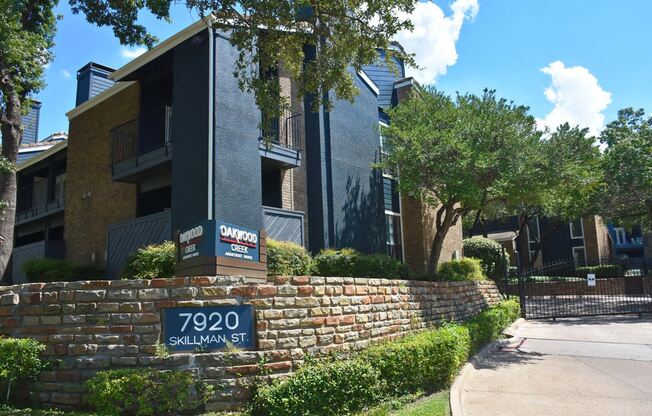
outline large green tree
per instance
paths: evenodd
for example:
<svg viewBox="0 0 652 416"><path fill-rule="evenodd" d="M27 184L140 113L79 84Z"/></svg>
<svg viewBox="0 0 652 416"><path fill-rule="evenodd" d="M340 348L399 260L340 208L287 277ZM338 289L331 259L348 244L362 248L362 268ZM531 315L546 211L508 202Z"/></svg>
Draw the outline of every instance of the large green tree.
<svg viewBox="0 0 652 416"><path fill-rule="evenodd" d="M170 8L176 4L181 4L205 17L206 24L228 34L231 43L240 50L234 73L242 90L253 92L260 107L268 113L278 112L287 104L279 94L277 80L272 76L261 77L259 68L267 69L282 64L284 70L297 82L299 95L315 97L315 104L329 105L332 98L353 100L358 92L353 77L354 71L378 59L377 49L387 50L386 61L390 65L392 56L399 55L409 64L414 64L414 59L399 48L390 48L391 40L401 30L411 28L408 17L417 0L351 0L344 2L336 0L225 0L221 1L189 0L174 2L170 0L125 1L69 0L73 12L84 14L90 23L111 28L122 44L154 46L158 40L138 21L138 13L145 12L170 22ZM42 88L44 66L53 59L51 51L56 27L55 13L56 0L0 0L0 123L2 131L2 158L0 162L0 199L5 205L4 216L0 224L0 234L5 239L0 251L0 276L4 275L13 245L16 187L15 163L22 136L21 116L28 106L28 98Z"/></svg>
<svg viewBox="0 0 652 416"><path fill-rule="evenodd" d="M57 2L49 0L0 0L0 130L2 134L2 148L0 160L0 199L3 210L0 222L0 235L3 239L0 249L0 276L3 275L10 257L13 244L14 221L16 206L16 182L15 165L23 131L22 116L27 109L29 102L28 97L42 88L44 68L52 59L51 50L56 27L56 18L53 10Z"/></svg>
<svg viewBox="0 0 652 416"><path fill-rule="evenodd" d="M451 227L468 213L505 198L514 189L512 178L527 168L525 154L538 146L540 138L534 118L529 115L527 108L496 97L495 92L486 90L482 95L464 94L452 98L432 87L420 89L408 99L389 111L391 125L383 129L387 154L381 163L382 167L394 173L398 179L399 188L404 194L418 198L436 210L435 229L428 264L428 273L434 273L439 260L444 240Z"/></svg>
<svg viewBox="0 0 652 416"><path fill-rule="evenodd" d="M652 228L652 117L646 117L643 109L635 110L631 108L619 110L617 119L607 125L599 137L605 147L602 163L604 174L604 185L600 192L596 194L596 204L601 215L609 220L629 226L639 224L648 229Z"/></svg>

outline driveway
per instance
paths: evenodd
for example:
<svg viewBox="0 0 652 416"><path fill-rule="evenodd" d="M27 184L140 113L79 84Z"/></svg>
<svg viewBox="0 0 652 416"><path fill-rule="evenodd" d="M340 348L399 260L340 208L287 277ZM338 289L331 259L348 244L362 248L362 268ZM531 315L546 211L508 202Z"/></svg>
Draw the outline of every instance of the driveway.
<svg viewBox="0 0 652 416"><path fill-rule="evenodd" d="M523 416L590 415L595 416L610 415L652 415L652 319L631 316L570 319L551 321L527 321L516 331L510 344L492 352L478 362L464 370L454 389L462 413L453 416L516 415Z"/></svg>

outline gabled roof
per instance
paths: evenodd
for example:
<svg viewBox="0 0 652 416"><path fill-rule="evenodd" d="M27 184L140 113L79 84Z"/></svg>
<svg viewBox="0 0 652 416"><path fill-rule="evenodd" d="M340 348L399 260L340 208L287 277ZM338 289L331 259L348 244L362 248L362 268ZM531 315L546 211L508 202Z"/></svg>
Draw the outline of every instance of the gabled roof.
<svg viewBox="0 0 652 416"><path fill-rule="evenodd" d="M33 157L22 163L18 164L17 170L20 171L37 163L48 158L49 157L67 148L67 140L55 144L48 149Z"/></svg>

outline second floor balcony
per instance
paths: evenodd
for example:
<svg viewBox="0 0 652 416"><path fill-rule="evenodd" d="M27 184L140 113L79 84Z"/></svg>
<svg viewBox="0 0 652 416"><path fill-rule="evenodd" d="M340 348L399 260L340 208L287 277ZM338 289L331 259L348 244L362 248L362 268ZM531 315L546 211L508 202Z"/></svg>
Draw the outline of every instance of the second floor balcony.
<svg viewBox="0 0 652 416"><path fill-rule="evenodd" d="M16 224L19 225L35 220L47 217L56 213L63 212L64 206L64 181L58 181L55 186L54 192L48 197L47 185L43 183L32 184L18 188L17 192L16 209Z"/></svg>
<svg viewBox="0 0 652 416"><path fill-rule="evenodd" d="M111 156L112 175L114 180L129 182L136 182L141 174L147 171L169 168L172 149L172 137L171 133L172 113L171 106L164 106L146 113L138 118L110 130Z"/></svg>
<svg viewBox="0 0 652 416"><path fill-rule="evenodd" d="M304 141L304 127L302 114L289 110L285 110L277 117L267 117L263 112L262 117L263 121L262 125L260 141L260 152L261 156L266 158L278 168L289 168L301 166L301 157L302 145Z"/></svg>

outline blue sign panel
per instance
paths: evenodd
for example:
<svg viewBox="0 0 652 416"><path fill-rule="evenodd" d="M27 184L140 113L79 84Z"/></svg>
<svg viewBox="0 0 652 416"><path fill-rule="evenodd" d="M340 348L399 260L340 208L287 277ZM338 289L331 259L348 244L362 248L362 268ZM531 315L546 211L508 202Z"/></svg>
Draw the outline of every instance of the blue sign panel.
<svg viewBox="0 0 652 416"><path fill-rule="evenodd" d="M194 350L199 348L207 351L223 349L229 343L240 348L247 349L255 349L254 314L253 305L242 305L240 306L205 307L185 307L164 309L163 328L163 334L165 345L172 351L183 351Z"/></svg>
<svg viewBox="0 0 652 416"><path fill-rule="evenodd" d="M255 230L220 221L206 220L191 228L181 231L178 238L179 248L179 261L199 256L218 256L255 262L259 262L259 233Z"/></svg>

